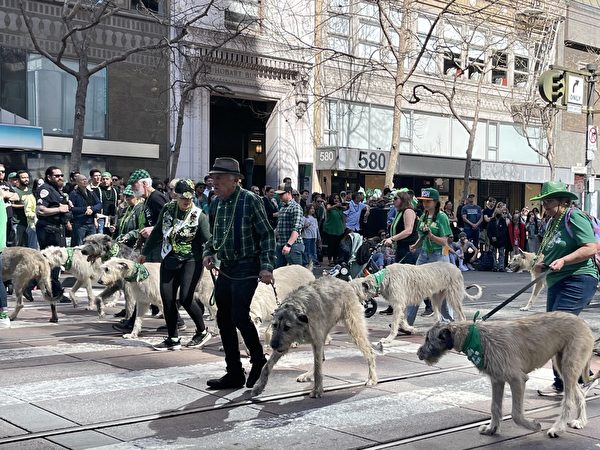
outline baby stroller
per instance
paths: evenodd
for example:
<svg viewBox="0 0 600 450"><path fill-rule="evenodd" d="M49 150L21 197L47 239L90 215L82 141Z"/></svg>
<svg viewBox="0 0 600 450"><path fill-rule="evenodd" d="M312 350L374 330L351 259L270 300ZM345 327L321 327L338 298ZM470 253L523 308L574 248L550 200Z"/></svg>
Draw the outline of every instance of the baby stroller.
<svg viewBox="0 0 600 450"><path fill-rule="evenodd" d="M371 247L368 241L359 234L352 232L348 232L340 244L340 255L334 267L326 273L327 275L334 276L348 281L355 278L364 276L378 271L379 269L375 263L372 256L378 247ZM377 310L377 302L372 298L364 302L365 312L365 317L371 317Z"/></svg>

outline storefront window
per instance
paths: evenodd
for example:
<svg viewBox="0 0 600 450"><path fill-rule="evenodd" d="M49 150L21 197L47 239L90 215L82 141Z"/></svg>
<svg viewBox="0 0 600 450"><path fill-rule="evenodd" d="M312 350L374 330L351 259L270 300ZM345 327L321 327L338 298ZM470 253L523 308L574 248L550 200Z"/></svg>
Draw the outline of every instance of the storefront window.
<svg viewBox="0 0 600 450"><path fill-rule="evenodd" d="M519 134L515 126L510 124L499 124L498 128L499 134L499 139L498 160L503 161L519 163L523 163L540 164L540 156L534 150L529 147L525 138ZM536 134L536 130L530 129L528 132L537 144Z"/></svg>
<svg viewBox="0 0 600 450"><path fill-rule="evenodd" d="M72 135L73 131L75 104L76 81L74 77L64 72L50 61L40 55L29 54L27 60L28 117L32 125L43 127L45 134ZM106 68L93 75L90 79L86 100L86 113L84 133L86 137L106 138L107 91ZM62 60L65 64L72 68L77 70L77 62Z"/></svg>

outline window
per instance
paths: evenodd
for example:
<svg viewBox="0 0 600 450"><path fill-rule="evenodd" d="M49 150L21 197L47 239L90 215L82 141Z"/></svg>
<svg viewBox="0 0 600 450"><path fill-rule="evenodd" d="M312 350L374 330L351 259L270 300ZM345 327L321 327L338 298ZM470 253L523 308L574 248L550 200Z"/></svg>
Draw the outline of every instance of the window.
<svg viewBox="0 0 600 450"><path fill-rule="evenodd" d="M485 53L486 38L484 33L477 30L471 29L468 36L467 49L467 70L469 79L475 80L479 80L482 75L483 77L486 61L486 51Z"/></svg>
<svg viewBox="0 0 600 450"><path fill-rule="evenodd" d="M514 47L514 70L513 85L516 87L526 87L529 79L529 57L527 49L523 44L517 42Z"/></svg>
<svg viewBox="0 0 600 450"><path fill-rule="evenodd" d="M328 47L337 52L350 53L350 18L346 16L331 16L328 21Z"/></svg>
<svg viewBox="0 0 600 450"><path fill-rule="evenodd" d="M441 49L443 53L443 73L447 75L456 76L462 75L462 48L461 25L448 22L444 24L443 39L443 44Z"/></svg>
<svg viewBox="0 0 600 450"><path fill-rule="evenodd" d="M227 29L235 31L249 28L253 29L259 27L261 15L261 4L260 0L231 0L230 4L225 10L224 16L225 26Z"/></svg>
<svg viewBox="0 0 600 450"><path fill-rule="evenodd" d="M157 0L131 0L131 9L135 9L142 10L147 9L153 12L157 13L162 12L160 3L162 3Z"/></svg>
<svg viewBox="0 0 600 450"><path fill-rule="evenodd" d="M428 42L427 43L426 48L418 64L418 69L426 73L434 73L438 72L435 60L435 49L437 44L435 34L435 30L433 30ZM425 44L425 40L433 25L433 19L425 16L419 16L417 20L417 38L418 42L417 55Z"/></svg>
<svg viewBox="0 0 600 450"><path fill-rule="evenodd" d="M382 35L380 27L377 23L372 22L362 19L359 20L358 35L357 56L367 59L374 59L378 60L380 57L379 53L380 51Z"/></svg>
<svg viewBox="0 0 600 450"><path fill-rule="evenodd" d="M50 61L40 55L30 54L27 59L28 118L32 125L43 127L45 133L61 135L72 135L75 109L75 102L76 82L75 78L61 70ZM105 138L106 134L107 95L106 68L90 77L86 100L86 113L84 133L86 137ZM76 70L78 66L76 62L62 60L68 66Z"/></svg>
<svg viewBox="0 0 600 450"><path fill-rule="evenodd" d="M506 51L495 51L492 56L492 83L498 85L507 86L508 64L508 57Z"/></svg>
<svg viewBox="0 0 600 450"><path fill-rule="evenodd" d="M27 116L26 104L27 100L26 95L26 51L18 49L0 47L0 107L23 118Z"/></svg>
<svg viewBox="0 0 600 450"><path fill-rule="evenodd" d="M324 124L324 145L329 146L338 146L338 126L337 122L338 114L338 101L327 101L325 105Z"/></svg>

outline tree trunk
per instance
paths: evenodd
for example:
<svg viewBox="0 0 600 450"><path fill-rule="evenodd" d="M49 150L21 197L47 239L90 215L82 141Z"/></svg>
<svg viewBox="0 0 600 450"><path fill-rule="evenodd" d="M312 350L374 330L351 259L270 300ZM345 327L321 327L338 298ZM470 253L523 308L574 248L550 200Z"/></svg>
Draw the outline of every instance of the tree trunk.
<svg viewBox="0 0 600 450"><path fill-rule="evenodd" d="M399 156L401 139L401 130L402 104L403 96L405 71L404 62L410 42L409 25L408 18L409 20L409 6L412 0L403 0L402 15L399 37L398 56L395 78L394 102L394 106L392 130L392 139L388 163L386 169L384 187L394 188L393 179L396 172L397 161Z"/></svg>
<svg viewBox="0 0 600 450"><path fill-rule="evenodd" d="M70 165L70 171L80 171L82 150L84 135L85 120L86 112L86 101L89 82L89 75L86 69L85 73L80 71L80 75L77 79L77 86L75 100L75 112L73 128L73 132Z"/></svg>
<svg viewBox="0 0 600 450"><path fill-rule="evenodd" d="M189 100L192 89L184 88L181 92L181 96L179 100L175 141L173 151L171 155L171 164L169 176L169 179L175 179L176 175L182 140L182 132L184 124L185 112L186 105Z"/></svg>

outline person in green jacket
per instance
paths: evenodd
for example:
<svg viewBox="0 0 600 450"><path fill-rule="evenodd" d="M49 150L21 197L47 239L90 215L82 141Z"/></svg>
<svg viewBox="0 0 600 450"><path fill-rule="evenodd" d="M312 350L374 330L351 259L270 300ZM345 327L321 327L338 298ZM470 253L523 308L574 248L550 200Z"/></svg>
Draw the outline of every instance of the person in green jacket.
<svg viewBox="0 0 600 450"><path fill-rule="evenodd" d="M345 219L344 210L346 209L341 202L339 194L330 195L326 206L327 216L323 224L323 238L327 245L329 264L333 265L338 257L340 244L345 230Z"/></svg>

